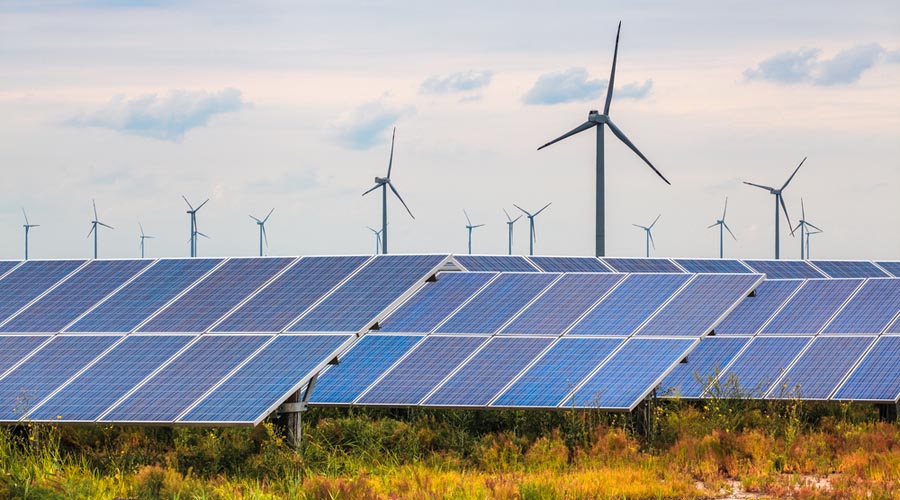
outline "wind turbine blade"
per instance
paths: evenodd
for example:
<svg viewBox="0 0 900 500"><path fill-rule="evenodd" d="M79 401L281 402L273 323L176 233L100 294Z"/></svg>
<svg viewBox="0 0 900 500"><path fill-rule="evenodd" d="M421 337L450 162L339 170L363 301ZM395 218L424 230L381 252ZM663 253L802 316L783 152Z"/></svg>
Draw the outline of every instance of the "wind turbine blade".
<svg viewBox="0 0 900 500"><path fill-rule="evenodd" d="M801 211L802 219L804 220L806 219L805 212L805 207L803 198L801 196Z"/></svg>
<svg viewBox="0 0 900 500"><path fill-rule="evenodd" d="M390 179L391 172L392 168L392 161L394 150L394 143L395 137L396 127L393 128L392 136L391 149L390 153L389 166L386 178Z"/></svg>
<svg viewBox="0 0 900 500"><path fill-rule="evenodd" d="M655 242L652 235L652 232L648 231L650 230L648 229L647 233L651 242L652 247L655 251Z"/></svg>
<svg viewBox="0 0 900 500"><path fill-rule="evenodd" d="M143 238L145 236L144 231L142 227L142 224L139 222L140 233Z"/></svg>
<svg viewBox="0 0 900 500"><path fill-rule="evenodd" d="M27 217L27 215L24 208L22 208L22 212L26 223L26 225L30 225L30 223Z"/></svg>
<svg viewBox="0 0 900 500"><path fill-rule="evenodd" d="M821 228L819 228L813 224L809 223L810 222L805 222L806 224L807 225L817 230L822 231Z"/></svg>
<svg viewBox="0 0 900 500"><path fill-rule="evenodd" d="M95 200L92 199L92 201L94 216L95 220L99 219L98 215L97 214L97 210Z"/></svg>
<svg viewBox="0 0 900 500"><path fill-rule="evenodd" d="M471 226L472 224L470 219L465 210L464 209L464 214L467 220L468 225Z"/></svg>
<svg viewBox="0 0 900 500"><path fill-rule="evenodd" d="M481 224L473 226L473 228L477 228L485 226L485 224Z"/></svg>
<svg viewBox="0 0 900 500"><path fill-rule="evenodd" d="M201 236L205 237L203 238L212 239L207 235L198 231L195 233L200 236Z"/></svg>
<svg viewBox="0 0 900 500"><path fill-rule="evenodd" d="M209 200L210 199L207 199L197 207L195 211L199 211Z"/></svg>
<svg viewBox="0 0 900 500"><path fill-rule="evenodd" d="M800 222L802 223L797 223L799 224L791 229L792 233L796 231L798 229L803 226L804 222Z"/></svg>
<svg viewBox="0 0 900 500"><path fill-rule="evenodd" d="M736 237L730 228L723 222L723 225L724 227L733 238L735 241L736 239Z"/></svg>
<svg viewBox="0 0 900 500"><path fill-rule="evenodd" d="M767 190L771 192L775 192L775 189L769 186L762 185L749 182L745 181L742 183L752 186Z"/></svg>
<svg viewBox="0 0 900 500"><path fill-rule="evenodd" d="M540 150L569 137L576 134L589 129L597 125L593 122L587 121L577 127L557 138L537 148L537 150Z"/></svg>
<svg viewBox="0 0 900 500"><path fill-rule="evenodd" d="M661 216L661 214L660 213L651 225L650 225L648 229L652 229L655 225Z"/></svg>
<svg viewBox="0 0 900 500"><path fill-rule="evenodd" d="M508 222L512 222L512 219L508 213L505 209L504 207L503 210L503 211L506 216L508 220ZM26 217L26 221L27 223L27 219Z"/></svg>
<svg viewBox="0 0 900 500"><path fill-rule="evenodd" d="M791 228L791 222L789 217L787 208L783 198L783 196L779 196L779 200L784 212L784 214L787 220L788 227ZM792 237L794 235L794 231L792 230L791 229L791 233Z"/></svg>
<svg viewBox="0 0 900 500"><path fill-rule="evenodd" d="M92 227L87 236L88 237L90 237L96 228L96 225L92 224Z"/></svg>
<svg viewBox="0 0 900 500"><path fill-rule="evenodd" d="M608 89L604 109L604 115L608 116L609 112L614 88L615 70L616 70L617 54L621 25L621 20L618 25L615 45L613 63L612 62L611 72L608 84Z"/></svg>
<svg viewBox="0 0 900 500"><path fill-rule="evenodd" d="M262 225L262 231L265 243L265 246L268 247L267 232L264 225Z"/></svg>
<svg viewBox="0 0 900 500"><path fill-rule="evenodd" d="M718 223L719 222L715 223L707 227L708 228L712 228L720 224Z"/></svg>
<svg viewBox="0 0 900 500"><path fill-rule="evenodd" d="M144 235L143 238L148 239L155 239L155 236Z"/></svg>
<svg viewBox="0 0 900 500"><path fill-rule="evenodd" d="M663 180L668 184L671 185L671 184L638 149L612 121L608 121L607 124L612 132L636 154Z"/></svg>
<svg viewBox="0 0 900 500"><path fill-rule="evenodd" d="M550 202L534 214L535 217L547 208L553 203L551 202Z"/></svg>
<svg viewBox="0 0 900 500"><path fill-rule="evenodd" d="M415 220L415 218L411 211L397 190L390 181L387 184L406 209L411 217Z"/></svg>
<svg viewBox="0 0 900 500"><path fill-rule="evenodd" d="M98 221L97 223L102 226L110 229L114 229L115 228L111 226L102 222Z"/></svg>
<svg viewBox="0 0 900 500"><path fill-rule="evenodd" d="M512 224L513 222L513 224L520 219L521 219L522 215L519 216L511 221Z"/></svg>
<svg viewBox="0 0 900 500"><path fill-rule="evenodd" d="M193 207L184 195L182 195L182 197L183 199L192 211L195 209Z"/></svg>
<svg viewBox="0 0 900 500"><path fill-rule="evenodd" d="M364 196L369 193L373 191L378 188L383 186L383 184L376 184L373 187L361 194Z"/></svg>
<svg viewBox="0 0 900 500"><path fill-rule="evenodd" d="M376 234L378 234L379 231L376 230L371 227L367 226L366 226L369 230Z"/></svg>
<svg viewBox="0 0 900 500"><path fill-rule="evenodd" d="M806 161L807 157L804 157L804 158L792 174L784 184L782 188L780 189L784 190L792 180L803 164Z"/></svg>
<svg viewBox="0 0 900 500"><path fill-rule="evenodd" d="M274 212L275 208L273 207L263 220L262 223L264 224L269 218L272 214Z"/></svg>
<svg viewBox="0 0 900 500"><path fill-rule="evenodd" d="M257 222L255 223L262 224L262 221L261 221L257 218L252 215L249 215L249 217L253 220Z"/></svg>
<svg viewBox="0 0 900 500"><path fill-rule="evenodd" d="M646 230L649 228L635 224L631 224L634 226L640 228L644 230Z"/></svg>
<svg viewBox="0 0 900 500"><path fill-rule="evenodd" d="M521 211L526 215L530 217L531 215L531 214L522 208L515 204L513 204L514 206L515 207Z"/></svg>
<svg viewBox="0 0 900 500"><path fill-rule="evenodd" d="M726 216L728 203L728 197L726 197L725 204L725 206L723 212L722 220L724 221Z"/></svg>

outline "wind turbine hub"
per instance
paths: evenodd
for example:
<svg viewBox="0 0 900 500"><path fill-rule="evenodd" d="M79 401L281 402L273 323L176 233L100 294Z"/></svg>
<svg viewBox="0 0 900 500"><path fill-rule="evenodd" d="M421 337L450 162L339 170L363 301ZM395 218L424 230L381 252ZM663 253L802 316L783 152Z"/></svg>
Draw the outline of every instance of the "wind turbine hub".
<svg viewBox="0 0 900 500"><path fill-rule="evenodd" d="M601 124L607 123L609 120L609 116L601 114L595 110L591 110L589 113L588 120L589 122Z"/></svg>
<svg viewBox="0 0 900 500"><path fill-rule="evenodd" d="M377 184L385 184L390 181L386 178L378 177L377 176L374 178L374 182Z"/></svg>

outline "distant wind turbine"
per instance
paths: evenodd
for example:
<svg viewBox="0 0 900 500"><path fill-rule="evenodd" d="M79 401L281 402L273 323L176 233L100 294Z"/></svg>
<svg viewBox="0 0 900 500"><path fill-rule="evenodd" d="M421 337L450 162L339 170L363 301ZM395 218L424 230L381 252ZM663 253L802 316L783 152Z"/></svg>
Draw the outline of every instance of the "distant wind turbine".
<svg viewBox="0 0 900 500"><path fill-rule="evenodd" d="M259 227L259 255L263 257L263 242L265 241L266 248L268 246L267 235L265 227L265 224L273 212L275 208L272 208L265 218L261 220L251 215L248 216L254 220Z"/></svg>
<svg viewBox="0 0 900 500"><path fill-rule="evenodd" d="M522 216L522 214L514 219L511 218L507 211L504 208L503 211L507 218L508 232L508 251L509 255L512 255L513 235L513 227L514 223L518 221Z"/></svg>
<svg viewBox="0 0 900 500"><path fill-rule="evenodd" d="M783 191L785 190L807 158L805 156L798 166L781 188L777 189L772 187L744 181L745 184L767 190L775 197L775 259L780 259L780 223L779 210L783 209L785 217L788 223L788 228L791 229L791 225L787 209L783 197ZM793 229L791 233L793 236Z"/></svg>
<svg viewBox="0 0 900 500"><path fill-rule="evenodd" d="M41 227L36 224L30 224L29 219L28 221L27 215L24 208L22 208L23 215L25 220L25 224L23 225L24 229L25 239L25 250L24 259L28 261L29 255L29 233L30 229L36 227Z"/></svg>
<svg viewBox="0 0 900 500"><path fill-rule="evenodd" d="M483 227L486 224L473 225L466 211L464 209L464 214L467 220L467 224L466 227L468 231L468 254L472 254L472 233L475 228Z"/></svg>
<svg viewBox="0 0 900 500"><path fill-rule="evenodd" d="M728 198L726 197L722 218L718 220L713 224L707 227L712 228L719 225L720 239L720 259L724 257L723 246L724 235L723 230L727 230L730 235L731 235L735 241L737 239L725 221L727 210Z"/></svg>
<svg viewBox="0 0 900 500"><path fill-rule="evenodd" d="M806 234L806 259L809 260L810 258L810 241L809 239L811 235L819 234L825 232L822 230L817 230L813 231L807 231Z"/></svg>
<svg viewBox="0 0 900 500"><path fill-rule="evenodd" d="M139 221L140 237L140 243L141 259L145 258L145 239L154 239L154 236L146 235L143 228L141 223Z"/></svg>
<svg viewBox="0 0 900 500"><path fill-rule="evenodd" d="M811 223L806 220L804 203L801 197L801 218L797 226L793 228L794 233L799 227L800 231L801 251L801 259L809 259L808 250L808 238L810 233L809 226L818 231L811 234L817 234L823 232L820 228Z"/></svg>
<svg viewBox="0 0 900 500"><path fill-rule="evenodd" d="M621 25L620 20L617 33L613 61L604 108L602 115L596 110L590 111L586 122L572 130L538 148L539 150L583 131L596 127L596 189L595 250L596 256L605 256L605 194L604 151L604 125L608 125L613 134L636 154L667 184L671 184L638 149L610 119L609 114L611 101L613 94L619 36Z"/></svg>
<svg viewBox="0 0 900 500"><path fill-rule="evenodd" d="M374 233L375 237L376 246L375 249L375 253L376 255L381 253L381 230L375 230L374 228L367 226L367 227L370 231Z"/></svg>
<svg viewBox="0 0 900 500"><path fill-rule="evenodd" d="M654 251L655 249L655 242L652 236L652 229L655 225L661 216L661 214L648 226L643 226L635 224L631 224L634 226L640 228L644 230L646 234L646 257L650 258L650 247L652 243Z"/></svg>
<svg viewBox="0 0 900 500"><path fill-rule="evenodd" d="M94 218L91 222L92 226L91 230L89 232L88 237L90 237L92 233L94 237L94 259L98 259L98 226L102 226L110 229L114 229L113 227L104 223L100 221L97 213L96 202L92 199Z"/></svg>
<svg viewBox="0 0 900 500"><path fill-rule="evenodd" d="M189 210L185 212L190 215L191 232L190 233L190 257L197 257L197 235L202 236L208 239L209 237L199 231L197 222L196 213L210 200L208 199L195 208L193 207L184 195L182 195L183 200L185 201L189 208Z"/></svg>
<svg viewBox="0 0 900 500"><path fill-rule="evenodd" d="M387 228L388 224L387 207L387 189L389 188L401 202L408 212L411 217L415 219L411 211L391 181L390 174L391 176L393 154L394 150L394 143L396 128L394 128L392 134L391 149L387 174L384 178L375 176L375 185L364 193L363 196L379 188L382 188L382 227L381 231L382 251L384 254L388 254L388 233Z"/></svg>
<svg viewBox="0 0 900 500"><path fill-rule="evenodd" d="M533 214L525 210L519 206L514 204L514 206L525 214L529 221L529 255L533 255L533 246L536 239L536 235L534 219L537 216L553 203L550 202L539 210Z"/></svg>

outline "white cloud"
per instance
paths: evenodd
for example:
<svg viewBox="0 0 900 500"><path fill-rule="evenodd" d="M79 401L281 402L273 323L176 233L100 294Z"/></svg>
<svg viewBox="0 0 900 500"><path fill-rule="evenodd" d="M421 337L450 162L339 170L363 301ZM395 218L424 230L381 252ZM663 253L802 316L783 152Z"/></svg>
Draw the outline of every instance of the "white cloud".
<svg viewBox="0 0 900 500"><path fill-rule="evenodd" d="M435 75L430 77L420 85L420 92L424 94L442 94L458 92L467 92L485 87L490 84L492 77L492 72L488 71L477 71L471 70L464 72L459 72L444 76Z"/></svg>
<svg viewBox="0 0 900 500"><path fill-rule="evenodd" d="M379 99L362 105L352 112L344 116L335 124L338 142L345 148L356 150L364 150L369 149L387 140L389 130L402 116L415 114L415 107L411 105L402 107L393 106L386 103L386 95Z"/></svg>
<svg viewBox="0 0 900 500"><path fill-rule="evenodd" d="M821 50L817 48L808 48L780 53L761 62L754 68L745 70L744 76L747 81L758 80L789 84L806 83L820 86L845 85L858 81L864 72L883 61L890 62L896 57L896 53L889 53L877 43L861 44L839 52L829 59L820 60Z"/></svg>
<svg viewBox="0 0 900 500"><path fill-rule="evenodd" d="M576 67L563 71L547 73L540 76L531 89L523 96L523 100L526 104L537 105L549 105L579 101L586 101L599 98L604 95L609 80L589 79L587 69ZM643 83L631 82L616 88L613 93L614 98L629 99L642 99L648 96L653 84L651 79L647 79Z"/></svg>

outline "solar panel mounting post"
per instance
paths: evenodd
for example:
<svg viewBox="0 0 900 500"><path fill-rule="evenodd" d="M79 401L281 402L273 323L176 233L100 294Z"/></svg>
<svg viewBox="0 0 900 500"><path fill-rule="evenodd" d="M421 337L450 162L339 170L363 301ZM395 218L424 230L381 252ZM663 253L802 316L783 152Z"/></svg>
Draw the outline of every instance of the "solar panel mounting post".
<svg viewBox="0 0 900 500"><path fill-rule="evenodd" d="M308 383L305 391L301 390L295 393L284 403L278 408L278 413L284 416L284 427L288 438L296 449L300 447L302 440L302 412L307 410L309 398L317 380L318 374L314 374Z"/></svg>

